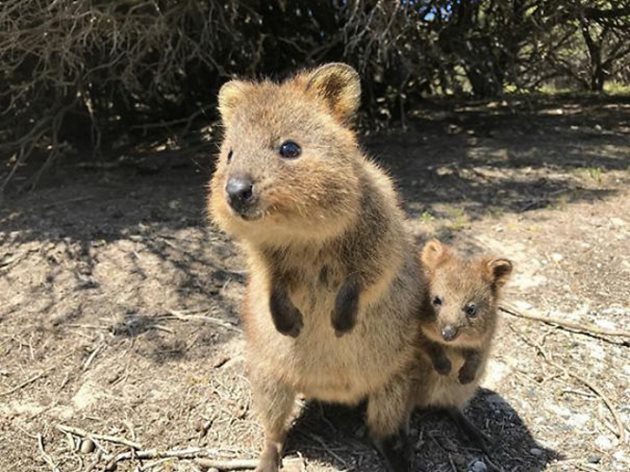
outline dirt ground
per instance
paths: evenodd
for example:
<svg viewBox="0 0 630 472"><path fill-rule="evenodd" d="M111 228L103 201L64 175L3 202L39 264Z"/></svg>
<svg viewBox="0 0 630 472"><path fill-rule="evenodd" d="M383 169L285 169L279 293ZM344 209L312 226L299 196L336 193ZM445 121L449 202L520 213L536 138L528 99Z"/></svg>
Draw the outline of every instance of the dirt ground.
<svg viewBox="0 0 630 472"><path fill-rule="evenodd" d="M0 471L73 471L104 470L109 460L130 448L111 439L135 441L141 449L161 451L201 447L213 458L255 458L261 445L261 430L252 411L250 392L243 368L243 341L237 312L244 284L244 267L235 244L207 224L204 203L205 186L211 171L212 144L201 149L159 153L113 166L60 165L34 192L6 199L0 213ZM484 250L513 259L516 271L504 301L521 312L586 324L605 333L585 334L504 313L483 388L467 410L469 417L495 441L489 457L464 442L447 420L435 412L416 412L412 426L418 465L430 471L489 470L520 471L630 471L630 337L605 334L630 329L630 101L563 98L531 103L427 103L406 131L364 137L363 146L389 170L398 183L409 215L409 229L420 241L434 235L465 250ZM360 410L306 403L292 428L285 458L285 470L378 472L383 466L367 441ZM119 460L117 471L200 471L194 460L167 459ZM116 436L79 441L81 434L62 433L64 426L78 428L89 434Z"/></svg>

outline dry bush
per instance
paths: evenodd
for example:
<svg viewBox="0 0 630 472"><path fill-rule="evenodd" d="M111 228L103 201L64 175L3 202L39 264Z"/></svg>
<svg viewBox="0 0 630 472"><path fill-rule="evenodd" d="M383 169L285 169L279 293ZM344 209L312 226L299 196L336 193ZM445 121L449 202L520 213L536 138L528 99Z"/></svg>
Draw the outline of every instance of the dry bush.
<svg viewBox="0 0 630 472"><path fill-rule="evenodd" d="M460 2L449 0L291 0L91 0L5 0L0 3L0 164L0 194L30 155L40 154L43 164L27 184L32 186L58 156L73 150L83 159L98 153L109 156L112 145L125 138L130 142L150 131L159 131L168 125L189 125L195 120L211 120L214 100L218 86L233 75L279 77L298 68L340 59L354 65L364 78L364 122L373 127L394 120L403 122L410 106L418 106L423 95L472 93L478 96L499 96L508 82L520 88L542 83L549 70L550 51L574 45L557 25L566 25L574 35L576 18L612 22L623 23L627 9L610 10L605 1L595 9L567 0L527 0ZM628 53L625 48L615 52L615 60Z"/></svg>

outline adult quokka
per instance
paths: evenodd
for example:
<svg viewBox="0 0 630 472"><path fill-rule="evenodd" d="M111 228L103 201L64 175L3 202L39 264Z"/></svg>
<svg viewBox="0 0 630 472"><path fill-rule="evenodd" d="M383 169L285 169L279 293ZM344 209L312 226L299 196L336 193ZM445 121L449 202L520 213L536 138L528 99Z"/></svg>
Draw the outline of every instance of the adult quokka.
<svg viewBox="0 0 630 472"><path fill-rule="evenodd" d="M411 241L403 230L404 215L398 204L398 197L388 176L362 153L350 124L360 102L360 79L355 70L345 64L333 63L299 74L282 83L229 81L219 91L219 108L225 132L215 172L210 183L209 210L215 223L240 242L248 260L249 275L242 313L248 353L248 372L256 408L264 426L266 441L257 470L263 472L277 471L281 462L281 452L296 394L301 393L307 398L353 405L367 399L366 419L370 433L391 471L412 471L412 454L405 428L412 405L412 375L420 330L418 317L420 297L417 284L423 277Z"/></svg>
<svg viewBox="0 0 630 472"><path fill-rule="evenodd" d="M508 259L491 257L463 258L452 249L436 240L430 240L423 248L420 257L425 274L420 283L425 293L421 319L422 332L417 370L418 385L416 391L416 404L422 407L437 407L445 409L466 435L484 449L490 440L463 415L462 409L473 396L477 389L488 359L497 322L497 313L500 291L510 277L513 266Z"/></svg>

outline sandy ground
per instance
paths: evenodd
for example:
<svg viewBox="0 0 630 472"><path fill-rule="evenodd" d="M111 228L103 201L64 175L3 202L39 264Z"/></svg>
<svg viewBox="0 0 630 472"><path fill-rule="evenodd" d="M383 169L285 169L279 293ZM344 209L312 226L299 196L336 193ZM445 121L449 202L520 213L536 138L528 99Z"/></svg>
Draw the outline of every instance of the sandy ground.
<svg viewBox="0 0 630 472"><path fill-rule="evenodd" d="M0 471L70 471L103 470L111 459L129 447L98 436L93 443L62 431L63 425L136 442L143 449L170 450L191 447L205 447L212 458L255 458L261 445L261 430L251 409L250 391L243 369L243 341L237 312L244 284L243 263L234 244L206 223L204 192L211 169L211 151L204 149L154 157L158 165L137 165L95 169L68 164L58 167L36 191L6 199L0 216ZM467 413L495 442L490 457L465 443L450 422L435 412L416 412L412 427L418 463L430 471L489 470L520 471L630 471L630 388L629 337L605 334L630 329L630 172L630 101L557 99L539 103L443 103L425 108L407 131L364 137L364 146L397 180L409 215L409 230L421 241L434 235L465 250L492 252L514 260L516 271L504 300L519 311L594 326L603 333L577 333L561 327L504 314L484 384ZM361 410L306 403L289 436L284 470L331 471L380 471L383 466L366 439ZM120 460L117 471L200 471L192 460Z"/></svg>

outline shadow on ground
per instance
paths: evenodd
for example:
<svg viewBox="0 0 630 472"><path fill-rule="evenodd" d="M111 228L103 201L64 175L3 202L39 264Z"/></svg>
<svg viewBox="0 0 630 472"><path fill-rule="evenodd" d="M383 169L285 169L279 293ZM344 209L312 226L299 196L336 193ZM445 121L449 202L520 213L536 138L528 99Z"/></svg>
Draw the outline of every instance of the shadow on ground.
<svg viewBox="0 0 630 472"><path fill-rule="evenodd" d="M466 410L469 418L494 440L490 457L468 443L450 420L441 411L419 410L414 413L411 425L411 440L415 447L416 470L438 471L469 470L475 462L481 461L487 466L487 470L542 471L549 462L562 458L559 454L538 444L519 415L504 398L491 390L481 389ZM363 419L364 405L354 408L311 402L306 404L301 415L297 419L288 437L287 455L301 454L310 461L332 465L338 470L358 470L367 472L383 470L376 452L369 441Z"/></svg>

